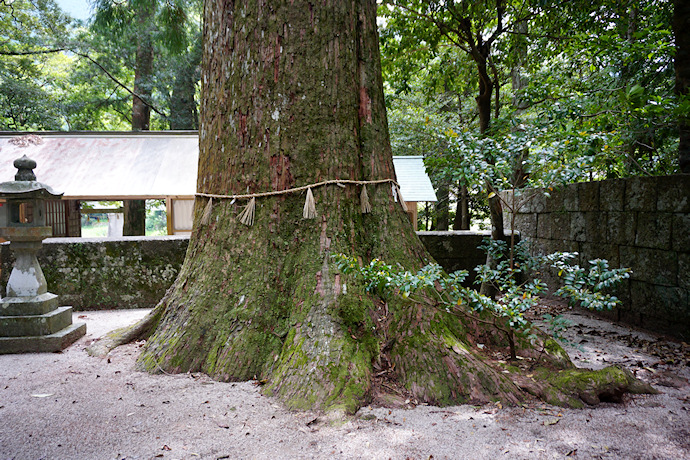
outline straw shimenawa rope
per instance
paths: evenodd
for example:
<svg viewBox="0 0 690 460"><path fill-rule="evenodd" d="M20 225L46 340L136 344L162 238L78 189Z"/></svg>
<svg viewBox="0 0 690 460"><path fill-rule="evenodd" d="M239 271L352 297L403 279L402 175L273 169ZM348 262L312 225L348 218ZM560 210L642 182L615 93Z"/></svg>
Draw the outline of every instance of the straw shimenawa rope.
<svg viewBox="0 0 690 460"><path fill-rule="evenodd" d="M361 181L351 180L329 180L307 185L279 191L264 192L249 194L227 195L196 192L195 196L209 198L202 217L201 223L205 225L209 223L213 206L212 199L249 199L250 201L242 212L238 215L237 219L243 224L249 226L253 225L256 205L256 198L281 195L299 192L307 190L307 194L303 214L304 219L312 219L317 216L314 197L311 189L317 187L333 184L343 187L347 184L364 186L360 195L362 214L370 213L372 209L366 188L366 184L374 184L391 183L393 194L396 201L400 201L403 209L406 209L406 205L402 198L399 185L394 179L382 179L380 180Z"/></svg>

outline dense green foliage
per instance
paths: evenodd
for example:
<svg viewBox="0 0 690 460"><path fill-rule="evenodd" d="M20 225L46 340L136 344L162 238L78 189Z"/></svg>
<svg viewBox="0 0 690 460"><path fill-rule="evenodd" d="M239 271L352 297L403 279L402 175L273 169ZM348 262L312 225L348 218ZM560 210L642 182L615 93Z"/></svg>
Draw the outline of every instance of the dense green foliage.
<svg viewBox="0 0 690 460"><path fill-rule="evenodd" d="M490 193L492 188L553 185L576 181L678 172L678 120L690 112L689 100L674 94L674 38L670 27L674 11L670 2L655 0L633 1L597 0L593 2L511 1L474 1L388 0L379 9L384 19L381 36L384 76L389 92L388 102L392 141L396 154L417 153L429 157L428 164L438 183L450 184L453 191L465 186Z"/></svg>
<svg viewBox="0 0 690 460"><path fill-rule="evenodd" d="M437 306L449 313L473 317L476 321L487 322L506 335L512 359L516 357L515 336L531 339L532 326L525 316L526 312L536 306L540 295L546 291L547 285L533 275L538 274L540 270L555 269L563 284L553 294L593 310L609 310L620 304L620 300L610 293L610 289L629 277L631 272L628 268L610 269L606 260L591 260L589 270L569 263L578 253L554 253L546 256L532 257L523 242L510 249L504 241L487 240L485 248L496 262L495 268L483 264L475 268L478 274L476 283L492 283L501 295L497 298L488 297L461 285L467 275L467 271L458 271L449 275L444 273L438 264L426 265L415 273L391 266L378 259L373 259L367 264L342 254L335 255L336 263L342 273L363 280L366 290L386 299L393 295L405 297L433 294ZM562 316L552 317L547 315L545 318L556 338L561 338L560 334L565 326Z"/></svg>
<svg viewBox="0 0 690 460"><path fill-rule="evenodd" d="M200 1L157 2L152 0L129 0L121 3L105 0L97 2L92 17L86 24L68 17L53 0L16 0L0 2L0 130L129 130L132 125L132 96L137 90L152 113L151 127L155 129L194 129L198 127L197 106L198 102L200 51ZM149 73L143 76L139 85L135 85L136 70L146 67L137 62L139 38L146 35L151 39L152 52ZM142 25L137 12L142 8L153 8L154 14Z"/></svg>

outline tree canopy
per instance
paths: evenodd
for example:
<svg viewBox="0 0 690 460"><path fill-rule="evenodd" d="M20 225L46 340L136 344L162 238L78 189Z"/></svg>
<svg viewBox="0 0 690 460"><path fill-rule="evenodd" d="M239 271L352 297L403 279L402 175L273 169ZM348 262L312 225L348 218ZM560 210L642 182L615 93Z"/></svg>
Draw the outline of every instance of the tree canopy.
<svg viewBox="0 0 690 460"><path fill-rule="evenodd" d="M570 179L591 179L679 172L679 122L690 110L687 94L675 81L674 54L684 40L674 40L673 23L682 24L687 11L664 0L526 1L486 0L481 1L387 0L379 5L382 56L395 153L423 152L426 156L447 144L448 133L468 131L499 140L521 126L548 129L550 139L559 139L559 160L585 166L588 175L569 174ZM20 0L0 2L0 55L0 128L10 130L37 130L128 129L132 124L131 99L140 92L144 110L152 111L151 129L193 129L197 127L200 48L200 5L199 1L97 0L90 20L85 23L71 19L51 0ZM149 59L141 58L143 36L150 41Z"/></svg>
<svg viewBox="0 0 690 460"><path fill-rule="evenodd" d="M528 179L534 185L639 175L679 173L678 123L690 110L687 99L674 92L674 36L672 30L673 6L666 1L524 2L500 1L465 2L388 0L378 10L384 19L381 36L384 78L388 85L393 145L419 145L431 159L429 166L441 177L482 188L487 175L467 173L499 168L491 174L505 179L493 186L525 185ZM444 150L428 149L431 135ZM395 129L413 124L415 129Z"/></svg>
<svg viewBox="0 0 690 460"><path fill-rule="evenodd" d="M160 2L146 0L118 2L106 1L97 2L91 19L85 23L72 19L62 12L53 0L17 0L0 3L0 55L4 56L0 68L0 128L8 130L115 130L130 129L133 122L132 98L139 92L145 109L153 114L148 124L155 129L194 129L198 127L198 103L200 48L200 1ZM148 56L143 60L139 43L150 43ZM142 14L149 10L153 12L149 18Z"/></svg>

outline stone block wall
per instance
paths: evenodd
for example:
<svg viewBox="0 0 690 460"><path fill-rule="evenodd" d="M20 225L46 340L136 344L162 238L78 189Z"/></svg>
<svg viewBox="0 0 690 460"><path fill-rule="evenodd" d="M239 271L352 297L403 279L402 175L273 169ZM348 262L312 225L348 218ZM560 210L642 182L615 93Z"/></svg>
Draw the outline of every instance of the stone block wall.
<svg viewBox="0 0 690 460"><path fill-rule="evenodd" d="M578 264L586 267L588 261L596 258L607 259L612 267L630 267L634 272L616 293L623 302L623 306L605 315L615 319L676 336L685 340L690 339L690 174L674 176L644 177L573 184L551 192L549 197L538 190L524 190L514 197L504 192L503 197L516 212L514 217L515 227L525 239L531 241L533 253L549 253L559 251L574 251L580 254ZM510 229L512 215L509 210L505 214L506 229Z"/></svg>
<svg viewBox="0 0 690 460"><path fill-rule="evenodd" d="M150 237L125 237L113 239L87 238L53 238L45 240L38 256L50 292L58 294L61 305L71 305L76 310L86 310L128 308L150 308L155 306L175 279L184 259L189 237L180 236ZM0 282L3 296L14 259L11 254L8 242L0 245L0 259L1 263Z"/></svg>
<svg viewBox="0 0 690 460"><path fill-rule="evenodd" d="M126 237L110 239L92 238L53 238L45 240L38 258L47 280L49 291L59 295L61 305L72 305L77 310L152 308L157 304L176 277L184 259L189 240L189 236L168 236L164 237ZM464 269L470 272L467 282L469 286L474 278L474 267L485 262L485 253L478 248L484 238L489 236L489 232L417 232L421 239L435 259L449 272ZM14 260L7 242L0 246L0 293L4 296L4 291Z"/></svg>
<svg viewBox="0 0 690 460"><path fill-rule="evenodd" d="M490 231L484 231L476 232L472 231L418 231L417 234L424 245L431 255L443 268L448 274L458 270L467 270L469 275L463 285L470 287L474 286L475 275L474 268L486 262L486 252L480 248L485 238L490 238ZM517 234L515 241L520 241ZM506 241L511 237L507 236Z"/></svg>

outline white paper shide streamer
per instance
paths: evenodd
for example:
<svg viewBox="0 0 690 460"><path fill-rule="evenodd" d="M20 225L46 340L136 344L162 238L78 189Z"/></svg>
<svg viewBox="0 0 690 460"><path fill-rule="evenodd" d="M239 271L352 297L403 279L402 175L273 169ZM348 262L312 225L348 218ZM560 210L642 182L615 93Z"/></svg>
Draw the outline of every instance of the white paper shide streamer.
<svg viewBox="0 0 690 460"><path fill-rule="evenodd" d="M212 212L213 204L213 199L209 198L205 207L204 210L201 221L202 226L203 225L209 225L211 216Z"/></svg>
<svg viewBox="0 0 690 460"><path fill-rule="evenodd" d="M313 219L317 217L314 198L311 188L307 188L307 194L303 211L303 217L306 219Z"/></svg>

